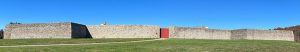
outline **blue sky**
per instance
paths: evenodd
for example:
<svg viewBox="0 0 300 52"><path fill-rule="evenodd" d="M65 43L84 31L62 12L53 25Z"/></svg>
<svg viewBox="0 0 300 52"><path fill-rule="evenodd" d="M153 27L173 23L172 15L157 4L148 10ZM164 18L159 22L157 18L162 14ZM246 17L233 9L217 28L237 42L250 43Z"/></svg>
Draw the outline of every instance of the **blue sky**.
<svg viewBox="0 0 300 52"><path fill-rule="evenodd" d="M0 28L4 28L4 26L10 22L33 23L63 22L74 22L89 25L98 25L101 23L106 21L110 24L135 24L156 25L160 25L161 27L176 26L185 26L192 27L205 25L210 28L217 29L238 29L242 28L261 29L269 29L277 27L284 27L296 25L300 25L300 1L294 0L0 0Z"/></svg>

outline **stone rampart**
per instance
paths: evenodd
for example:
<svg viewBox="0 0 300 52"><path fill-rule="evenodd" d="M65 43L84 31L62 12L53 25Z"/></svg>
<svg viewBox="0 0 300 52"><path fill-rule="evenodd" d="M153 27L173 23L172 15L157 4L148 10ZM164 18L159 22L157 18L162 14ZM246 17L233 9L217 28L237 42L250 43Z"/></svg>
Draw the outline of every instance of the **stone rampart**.
<svg viewBox="0 0 300 52"><path fill-rule="evenodd" d="M74 31L77 31L75 30L78 26L77 24L73 25L71 25L75 23L67 22L65 23L43 23L27 24L11 24L7 25L5 31L4 35L4 39L20 39L37 38L67 38L78 37L82 35L83 35L85 34L80 34L80 35L74 32L71 32L73 31L72 28L74 28ZM71 27L71 26L75 26L75 27Z"/></svg>
<svg viewBox="0 0 300 52"><path fill-rule="evenodd" d="M240 39L256 40L281 40L294 41L294 36L293 31L283 30L263 30L247 29L241 29L239 30L233 30L232 37L234 39L238 39L242 38Z"/></svg>
<svg viewBox="0 0 300 52"><path fill-rule="evenodd" d="M160 38L160 27L158 26L152 26L136 25L111 25L105 26L93 25L89 25L91 26L87 26L89 32L93 38Z"/></svg>
<svg viewBox="0 0 300 52"><path fill-rule="evenodd" d="M232 30L225 30L209 29L194 28L184 27L169 27L170 33L170 38L176 38L193 39L239 39L256 40L279 40L294 41L294 36L293 31L281 30L260 30L248 29Z"/></svg>
<svg viewBox="0 0 300 52"><path fill-rule="evenodd" d="M229 30L225 30L209 29L194 28L184 27L170 27L170 38L177 38L192 39L230 39L231 31Z"/></svg>
<svg viewBox="0 0 300 52"><path fill-rule="evenodd" d="M90 25L88 26L80 24L68 22L64 23L45 23L25 24L11 24L7 25L5 30L4 31L4 35L2 36L0 31L0 37L1 39L1 35L4 39L17 39L38 38L160 38L160 28L159 26L155 26L135 25L102 25L104 26L96 25ZM249 29L229 30L208 29L197 28L183 27L169 27L169 30L170 38L174 38L193 39L237 39L258 40L283 40L292 41L297 40L295 41L300 41L300 30L288 31L290 30L261 30Z"/></svg>
<svg viewBox="0 0 300 52"><path fill-rule="evenodd" d="M275 30L289 30L293 31L294 35L294 37L295 41L299 42L300 40L300 25L295 25L297 26L293 26L284 28L275 28Z"/></svg>

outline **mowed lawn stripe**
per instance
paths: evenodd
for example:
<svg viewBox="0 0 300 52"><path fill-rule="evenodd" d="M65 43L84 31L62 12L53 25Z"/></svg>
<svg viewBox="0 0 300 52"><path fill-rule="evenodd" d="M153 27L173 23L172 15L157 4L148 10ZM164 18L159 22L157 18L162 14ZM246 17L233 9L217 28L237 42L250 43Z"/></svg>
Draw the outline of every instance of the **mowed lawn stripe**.
<svg viewBox="0 0 300 52"><path fill-rule="evenodd" d="M55 46L35 47L23 47L5 48L0 48L0 52L300 52L300 43L296 42L288 41L282 41L262 40L212 40L194 39L166 39L168 40L154 41L139 42L131 43L109 44L91 45L87 45L67 46Z"/></svg>
<svg viewBox="0 0 300 52"><path fill-rule="evenodd" d="M163 40L161 39L152 39L150 40L145 40L131 41L117 42L111 42L97 43L86 43L72 44L55 44L41 45L22 45L8 46L0 46L0 48L3 47L3 48L12 47L33 47L46 46L62 46L75 45L89 45L102 44L107 44L120 43L128 43L139 42L143 42L152 41Z"/></svg>
<svg viewBox="0 0 300 52"><path fill-rule="evenodd" d="M112 42L117 42L132 41L145 40L149 40L152 38L110 38L106 39L0 39L0 46L7 46L22 45L39 45L54 44L74 44L89 43L97 43Z"/></svg>

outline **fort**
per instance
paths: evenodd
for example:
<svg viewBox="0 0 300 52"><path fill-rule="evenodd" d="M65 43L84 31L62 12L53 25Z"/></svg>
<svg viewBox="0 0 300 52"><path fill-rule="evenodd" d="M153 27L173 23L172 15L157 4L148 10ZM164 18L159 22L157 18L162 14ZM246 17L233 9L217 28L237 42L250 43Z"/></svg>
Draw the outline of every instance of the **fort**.
<svg viewBox="0 0 300 52"><path fill-rule="evenodd" d="M215 39L234 40L238 40L242 39L251 40L276 40L293 41L297 41L300 39L299 37L300 31L298 30L267 30L247 29L229 30L213 29L201 28L183 27L179 27L171 26L167 28L162 28L156 25L106 25L106 23L101 25L86 25L70 22L66 22L62 23L43 23L23 24L9 24L5 27L3 36L0 35L4 39L21 39L42 38L97 38L148 38L170 38L195 39Z"/></svg>

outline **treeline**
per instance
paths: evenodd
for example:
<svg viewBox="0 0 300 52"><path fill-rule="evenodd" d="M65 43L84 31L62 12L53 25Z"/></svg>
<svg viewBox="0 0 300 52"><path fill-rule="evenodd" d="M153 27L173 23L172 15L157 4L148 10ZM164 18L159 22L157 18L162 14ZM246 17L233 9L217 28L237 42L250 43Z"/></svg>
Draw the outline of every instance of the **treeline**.
<svg viewBox="0 0 300 52"><path fill-rule="evenodd" d="M3 29L0 29L0 39L3 39L4 32Z"/></svg>

